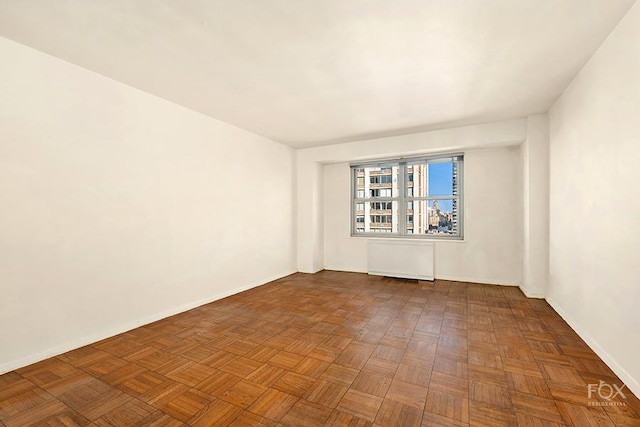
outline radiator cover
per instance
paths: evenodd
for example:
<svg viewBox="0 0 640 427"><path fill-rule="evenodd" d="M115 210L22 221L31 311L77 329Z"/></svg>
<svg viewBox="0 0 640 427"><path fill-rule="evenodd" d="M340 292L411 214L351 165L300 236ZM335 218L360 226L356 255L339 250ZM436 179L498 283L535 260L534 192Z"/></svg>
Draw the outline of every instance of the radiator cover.
<svg viewBox="0 0 640 427"><path fill-rule="evenodd" d="M414 240L390 239L368 239L368 274L375 275L424 280L434 280L434 246L433 242Z"/></svg>

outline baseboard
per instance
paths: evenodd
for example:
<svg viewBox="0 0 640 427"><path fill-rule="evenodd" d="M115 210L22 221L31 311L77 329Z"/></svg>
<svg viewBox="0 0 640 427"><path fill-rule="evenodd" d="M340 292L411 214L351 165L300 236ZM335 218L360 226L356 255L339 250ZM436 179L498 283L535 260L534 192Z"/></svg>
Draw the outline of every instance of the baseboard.
<svg viewBox="0 0 640 427"><path fill-rule="evenodd" d="M435 280L441 280L461 282L495 285L510 286L520 286L519 281L512 280L504 281L489 279L476 278L456 276L451 276L441 275L435 274ZM369 272L365 270L363 271L354 269L350 270L338 268L334 268L326 266L325 269L331 271L355 273L369 274Z"/></svg>
<svg viewBox="0 0 640 427"><path fill-rule="evenodd" d="M640 383L635 379L620 365L616 362L614 358L610 355L570 316L552 299L547 296L546 300L549 304L585 342L602 360L625 384L627 387L635 396L640 398Z"/></svg>
<svg viewBox="0 0 640 427"><path fill-rule="evenodd" d="M470 277L452 276L442 275L436 274L435 277L436 280L444 280L451 281L472 283L483 284L495 285L508 286L520 286L519 281L511 280L502 281L498 280L491 279Z"/></svg>
<svg viewBox="0 0 640 427"><path fill-rule="evenodd" d="M533 292L529 292L523 285L519 285L520 289L525 295L526 297L531 298L540 299L544 299L545 297L545 295L544 294L540 294Z"/></svg>
<svg viewBox="0 0 640 427"><path fill-rule="evenodd" d="M137 320L102 332L79 338L45 350L36 354L32 354L16 360L0 364L0 375L79 348L114 336L160 320L195 308L253 288L287 276L296 272L295 270L283 273L230 290L218 293L204 299L192 302L158 313Z"/></svg>
<svg viewBox="0 0 640 427"><path fill-rule="evenodd" d="M326 266L325 265L324 269L330 271L342 272L351 273L357 273L366 274L369 273L365 270L350 269L334 268Z"/></svg>

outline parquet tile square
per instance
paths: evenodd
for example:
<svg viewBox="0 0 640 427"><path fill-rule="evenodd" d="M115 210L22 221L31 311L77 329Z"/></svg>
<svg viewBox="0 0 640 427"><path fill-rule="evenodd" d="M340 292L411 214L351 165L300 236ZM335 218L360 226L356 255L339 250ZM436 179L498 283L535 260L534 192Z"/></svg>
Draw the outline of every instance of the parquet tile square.
<svg viewBox="0 0 640 427"><path fill-rule="evenodd" d="M240 426L273 427L296 426L565 426L640 426L640 402L627 388L625 398L588 398L587 384L602 381L622 387L622 383L545 301L527 299L517 288L443 281L427 282L369 276L365 274L324 271L313 275L296 274L0 376L0 427L39 425L64 426Z"/></svg>
<svg viewBox="0 0 640 427"><path fill-rule="evenodd" d="M322 360L316 359L312 357L306 357L299 363L290 370L303 375L311 377L316 378L322 375L330 365L330 363Z"/></svg>
<svg viewBox="0 0 640 427"><path fill-rule="evenodd" d="M386 399L390 399L408 406L412 406L421 409L424 407L427 393L427 389L421 386L397 380L393 380L390 385L385 396Z"/></svg>
<svg viewBox="0 0 640 427"><path fill-rule="evenodd" d="M338 348L329 347L325 347L321 345L319 345L309 354L309 358L310 357L329 363L333 363L337 357L338 357L342 350Z"/></svg>
<svg viewBox="0 0 640 427"><path fill-rule="evenodd" d="M473 400L469 400L469 425L476 427L494 427L517 426L517 421L515 417L515 414L511 408L506 408L485 403Z"/></svg>
<svg viewBox="0 0 640 427"><path fill-rule="evenodd" d="M60 427L79 426L88 426L92 424L90 421L76 412L69 408L65 408L53 413L38 421L35 425L42 426Z"/></svg>
<svg viewBox="0 0 640 427"><path fill-rule="evenodd" d="M397 381L412 384L423 387L428 387L431 379L431 375L432 371L429 365L422 367L412 365L400 364L394 377L394 381Z"/></svg>
<svg viewBox="0 0 640 427"><path fill-rule="evenodd" d="M335 408L349 388L347 387L327 381L321 380L317 380L307 391L303 397L310 402L317 403L328 408Z"/></svg>
<svg viewBox="0 0 640 427"><path fill-rule="evenodd" d="M547 380L551 381L580 386L585 385L586 387L586 383L580 375L575 368L569 367L558 366L550 364L541 364L541 369L544 376Z"/></svg>
<svg viewBox="0 0 640 427"><path fill-rule="evenodd" d="M593 426L602 427L615 427L615 425L604 409L597 407L590 407L581 405L577 405L565 402L557 402L556 404L559 411L565 424L583 427Z"/></svg>
<svg viewBox="0 0 640 427"><path fill-rule="evenodd" d="M332 413L332 409L310 402L300 399L294 405L280 421L281 426L291 427L323 426Z"/></svg>
<svg viewBox="0 0 640 427"><path fill-rule="evenodd" d="M469 374L469 367L468 363L464 362L454 359L450 359L439 356L435 358L433 366L433 371L449 375L460 378L468 378Z"/></svg>
<svg viewBox="0 0 640 427"><path fill-rule="evenodd" d="M242 378L245 378L251 374L260 367L263 366L261 362L241 356L237 356L235 359L219 367L218 370L226 372L235 375ZM207 375L205 371L204 375L208 376L211 374Z"/></svg>
<svg viewBox="0 0 640 427"><path fill-rule="evenodd" d="M80 369L73 366L56 358L51 358L19 370L18 373L35 384L41 387L50 385L73 375L78 375L83 373Z"/></svg>
<svg viewBox="0 0 640 427"><path fill-rule="evenodd" d="M375 421L376 425L385 426L398 426L417 427L421 426L423 410L410 406L408 406L393 400L385 399L382 404L377 414Z"/></svg>
<svg viewBox="0 0 640 427"><path fill-rule="evenodd" d="M156 411L151 407L140 401L134 399L102 415L99 419L95 421L95 424L102 427L128 427L133 425Z"/></svg>
<svg viewBox="0 0 640 427"><path fill-rule="evenodd" d="M507 387L508 384L504 369L499 368L485 367L485 366L469 364L469 381L479 381L485 383L490 383L497 386L503 387Z"/></svg>
<svg viewBox="0 0 640 427"><path fill-rule="evenodd" d="M0 404L0 420L5 420L11 417L48 402L55 401L55 398L43 390L36 388L30 388L5 399Z"/></svg>
<svg viewBox="0 0 640 427"><path fill-rule="evenodd" d="M355 379L351 386L352 389L377 396L384 397L391 384L391 378L387 376L365 371L363 370Z"/></svg>
<svg viewBox="0 0 640 427"><path fill-rule="evenodd" d="M280 367L284 369L292 369L301 362L304 358L304 356L282 350L281 350L267 362L271 364Z"/></svg>
<svg viewBox="0 0 640 427"><path fill-rule="evenodd" d="M198 427L209 427L214 426L225 427L232 424L235 419L243 412L242 408L236 406L221 400L215 400L192 419L187 424Z"/></svg>
<svg viewBox="0 0 640 427"><path fill-rule="evenodd" d="M111 373L117 369L121 368L129 363L128 361L115 356L109 355L108 357L102 358L84 367L84 371L91 375L98 377Z"/></svg>
<svg viewBox="0 0 640 427"><path fill-rule="evenodd" d="M323 373L319 378L325 380L329 381L349 387L352 384L359 372L359 370L352 368L350 368L335 364L331 364Z"/></svg>
<svg viewBox="0 0 640 427"><path fill-rule="evenodd" d="M469 397L473 400L504 408L510 408L512 405L510 395L508 389L488 382L471 381L470 384Z"/></svg>
<svg viewBox="0 0 640 427"><path fill-rule="evenodd" d="M186 425L184 423L168 415L161 411L157 410L146 417L133 424L133 427L182 427Z"/></svg>
<svg viewBox="0 0 640 427"><path fill-rule="evenodd" d="M227 402L243 408L247 408L259 397L268 390L268 387L246 380L242 380L223 393L219 398Z"/></svg>
<svg viewBox="0 0 640 427"><path fill-rule="evenodd" d="M393 378L398 368L399 364L395 362L383 359L380 359L372 355L365 364L361 370L374 373L377 375L386 376L390 378Z"/></svg>
<svg viewBox="0 0 640 427"><path fill-rule="evenodd" d="M12 397L36 388L37 386L32 382L23 378L15 372L11 372L0 376L0 408L2 404Z"/></svg>
<svg viewBox="0 0 640 427"><path fill-rule="evenodd" d="M90 346L86 346L60 355L56 358L76 367L81 368L90 365L110 356L110 354Z"/></svg>
<svg viewBox="0 0 640 427"><path fill-rule="evenodd" d="M160 407L161 410L172 417L181 421L186 422L195 416L211 403L213 399L209 394L193 389L188 389L180 394L174 395L164 406Z"/></svg>
<svg viewBox="0 0 640 427"><path fill-rule="evenodd" d="M152 371L142 372L141 374L122 383L118 387L118 389L135 397L139 396L166 382L168 379L165 377Z"/></svg>
<svg viewBox="0 0 640 427"><path fill-rule="evenodd" d="M249 411L274 421L279 421L293 406L298 401L298 397L280 391L275 389L269 389L263 394L249 407Z"/></svg>
<svg viewBox="0 0 640 427"><path fill-rule="evenodd" d="M189 387L183 384L168 379L145 392L137 396L137 398L157 408L160 408L177 396L185 392Z"/></svg>
<svg viewBox="0 0 640 427"><path fill-rule="evenodd" d="M218 369L223 366L234 361L238 357L234 354L223 350L215 350L212 354L206 363L207 366Z"/></svg>
<svg viewBox="0 0 640 427"><path fill-rule="evenodd" d="M297 397L303 396L311 387L315 381L314 378L298 374L298 373L289 371L283 375L273 384L272 388Z"/></svg>
<svg viewBox="0 0 640 427"><path fill-rule="evenodd" d="M80 400L80 403L71 397L64 402L83 416L91 420L96 420L105 414L127 403L134 398L127 394L114 389L102 394L98 397L89 401L85 399Z"/></svg>
<svg viewBox="0 0 640 427"><path fill-rule="evenodd" d="M531 394L531 395L549 398L553 398L553 397L545 380L540 377L535 377L518 373L508 372L506 377L509 389L520 393Z"/></svg>
<svg viewBox="0 0 640 427"><path fill-rule="evenodd" d="M382 403L383 398L358 391L350 388L343 397L336 408L340 411L348 413L368 421L373 422Z"/></svg>
<svg viewBox="0 0 640 427"><path fill-rule="evenodd" d="M443 392L431 390L429 390L426 397L425 411L440 415L449 419L466 423L469 421L469 399L461 396Z"/></svg>
<svg viewBox="0 0 640 427"><path fill-rule="evenodd" d="M368 359L375 349L373 345L362 343L351 343L345 348L335 360L334 363L350 368L361 369L366 363Z"/></svg>
<svg viewBox="0 0 640 427"><path fill-rule="evenodd" d="M468 427L469 423L460 422L428 411L424 411L422 418L422 427Z"/></svg>
<svg viewBox="0 0 640 427"><path fill-rule="evenodd" d="M516 415L521 414L525 414L540 420L551 423L562 424L563 420L553 399L515 392L511 392L511 400L514 411Z"/></svg>
<svg viewBox="0 0 640 427"><path fill-rule="evenodd" d="M261 385L268 387L270 387L282 377L287 371L283 368L268 364L265 364L255 370L250 374L246 378L246 379Z"/></svg>
<svg viewBox="0 0 640 427"><path fill-rule="evenodd" d="M14 405L18 408L11 408L4 411L0 419L7 427L24 427L22 426L37 424L68 409L63 403L55 399L45 396L33 391L29 391L17 401L14 395L12 406Z"/></svg>
<svg viewBox="0 0 640 427"><path fill-rule="evenodd" d="M429 390L434 390L453 394L457 394L468 398L469 388L469 380L467 379L437 372L432 372L429 384Z"/></svg>
<svg viewBox="0 0 640 427"><path fill-rule="evenodd" d="M211 396L218 397L226 391L242 380L242 378L226 372L219 371L219 372L211 376L195 386L195 388L211 395Z"/></svg>
<svg viewBox="0 0 640 427"><path fill-rule="evenodd" d="M234 419L232 425L235 427L274 427L278 424L273 421L257 415L247 411L243 411L238 417Z"/></svg>
<svg viewBox="0 0 640 427"><path fill-rule="evenodd" d="M331 414L326 423L325 422L325 427L370 427L374 424L372 422L356 416L352 414L334 410Z"/></svg>

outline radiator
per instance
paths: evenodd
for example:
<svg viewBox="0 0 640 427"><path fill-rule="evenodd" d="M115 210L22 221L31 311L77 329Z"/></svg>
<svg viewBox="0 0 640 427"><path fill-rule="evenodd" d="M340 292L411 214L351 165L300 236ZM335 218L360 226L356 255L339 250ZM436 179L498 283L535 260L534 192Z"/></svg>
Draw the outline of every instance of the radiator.
<svg viewBox="0 0 640 427"><path fill-rule="evenodd" d="M401 278L405 278L425 280L434 280L434 247L433 242L429 242L414 240L380 239L368 239L368 273L372 275L378 275Z"/></svg>

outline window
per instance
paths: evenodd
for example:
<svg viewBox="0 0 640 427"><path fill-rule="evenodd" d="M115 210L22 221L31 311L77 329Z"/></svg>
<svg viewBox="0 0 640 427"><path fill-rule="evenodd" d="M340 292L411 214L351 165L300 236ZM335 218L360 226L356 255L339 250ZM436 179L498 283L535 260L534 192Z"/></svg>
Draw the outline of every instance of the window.
<svg viewBox="0 0 640 427"><path fill-rule="evenodd" d="M391 184L392 182L392 177L389 173L384 175L370 176L370 183L373 184Z"/></svg>
<svg viewBox="0 0 640 427"><path fill-rule="evenodd" d="M351 165L353 202L352 207L352 236L366 236L375 233L388 233L390 237L425 237L459 239L463 238L463 183L463 154L450 155L446 155L390 160Z"/></svg>
<svg viewBox="0 0 640 427"><path fill-rule="evenodd" d="M371 198L387 197L391 197L392 193L392 192L390 188L386 189L382 188L383 189L370 189L370 194Z"/></svg>

